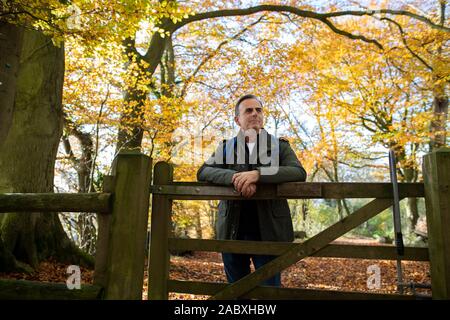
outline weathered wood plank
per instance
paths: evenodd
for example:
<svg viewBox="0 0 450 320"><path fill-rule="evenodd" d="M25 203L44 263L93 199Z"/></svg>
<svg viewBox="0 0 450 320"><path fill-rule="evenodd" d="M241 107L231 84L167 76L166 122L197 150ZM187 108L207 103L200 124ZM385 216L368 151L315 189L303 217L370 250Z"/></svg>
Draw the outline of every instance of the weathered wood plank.
<svg viewBox="0 0 450 320"><path fill-rule="evenodd" d="M69 290L65 283L54 283L19 280L8 280L0 279L0 300L94 300L100 298L102 289L100 286L92 285L84 285L82 284L79 290L75 289Z"/></svg>
<svg viewBox="0 0 450 320"><path fill-rule="evenodd" d="M169 249L177 251L200 251L223 252L247 254L257 254L280 255L289 249L297 245L297 243L276 242L254 241L224 240L187 239L169 238ZM314 257L323 257L346 258L365 259L396 260L397 256L396 247L387 245L352 245L330 244L313 254ZM405 247L405 253L401 260L422 261L429 261L428 252L428 248Z"/></svg>
<svg viewBox="0 0 450 320"><path fill-rule="evenodd" d="M289 198L293 198L305 194L313 198L313 194L306 193L305 187L308 185L320 185L322 192L317 198L332 199L357 198L393 198L392 184L388 183L351 183L290 183L280 184L278 187L278 196ZM399 183L399 192L400 198L411 197L424 197L424 188L422 183Z"/></svg>
<svg viewBox="0 0 450 320"><path fill-rule="evenodd" d="M241 297L247 299L292 300L296 299L307 300L413 300L416 298L411 295L387 294L364 292L352 292L344 291L322 290L291 288L282 288L259 286ZM224 290L228 284L222 283L197 282L189 281L169 280L168 285L170 292L185 293L201 295L213 295L220 291Z"/></svg>
<svg viewBox="0 0 450 320"><path fill-rule="evenodd" d="M430 254L430 264L432 285L433 299L450 299L450 149L438 149L438 150L424 156L423 167L423 172L425 188L426 215L427 219L428 239L428 243Z"/></svg>
<svg viewBox="0 0 450 320"><path fill-rule="evenodd" d="M395 246L382 245L378 246L362 245L347 245L331 244L311 255L317 257L351 258L356 259L385 260L397 260L397 250ZM404 255L400 258L405 261L429 261L428 248L410 247L404 247Z"/></svg>
<svg viewBox="0 0 450 320"><path fill-rule="evenodd" d="M94 284L103 287L107 286L107 271L109 238L111 221L111 215L97 214L98 233L96 245L95 265L94 278ZM104 176L103 181L103 192L110 193L114 192L115 181L114 176Z"/></svg>
<svg viewBox="0 0 450 320"><path fill-rule="evenodd" d="M104 299L115 299L142 300L142 292L146 249L145 246L148 221L149 197L149 189L151 177L152 162L150 158L137 152L128 152L118 154L113 167L113 173L115 177L113 204L109 232L108 251L105 292Z"/></svg>
<svg viewBox="0 0 450 320"><path fill-rule="evenodd" d="M111 195L107 193L27 193L4 193L0 195L0 213L11 212L89 212L106 213L110 212L110 201Z"/></svg>
<svg viewBox="0 0 450 320"><path fill-rule="evenodd" d="M162 195L154 194L152 200L152 208L151 223L152 227L149 260L149 277L148 300L168 300L168 295L167 280L169 276L169 271L170 257L168 245L168 241L170 225L170 216L172 208L172 201L168 196ZM173 166L165 162L158 162L154 168L154 184L164 184L173 182Z"/></svg>
<svg viewBox="0 0 450 320"><path fill-rule="evenodd" d="M375 199L355 212L329 227L323 231L304 242L293 247L280 256L236 282L232 283L220 292L214 295L211 299L218 300L230 299L238 297L249 291L266 279L269 278L300 260L318 251L339 237L386 209L392 205L392 199Z"/></svg>
<svg viewBox="0 0 450 320"><path fill-rule="evenodd" d="M186 185L186 183L176 183L164 185L160 184L155 184L151 189L153 194L166 195L173 199L188 199L197 200L201 199L205 200L214 199L237 199L241 198L237 191L230 187L214 185L206 185L202 184L197 186L194 182L192 186ZM256 199L272 198L276 197L276 185L263 185L258 188L257 194L252 197Z"/></svg>
<svg viewBox="0 0 450 320"><path fill-rule="evenodd" d="M392 198L392 184L388 183L310 183L294 182L277 185L260 185L253 199L279 199L283 198L296 199L308 198L312 199L317 198L332 199L355 198ZM231 187L212 185L206 185L203 183L189 183L185 182L181 183L176 182L168 185L156 184L151 189L153 194L166 195L173 199L194 199L198 200L221 199L244 199ZM424 197L424 188L422 183L399 183L399 190L400 197Z"/></svg>

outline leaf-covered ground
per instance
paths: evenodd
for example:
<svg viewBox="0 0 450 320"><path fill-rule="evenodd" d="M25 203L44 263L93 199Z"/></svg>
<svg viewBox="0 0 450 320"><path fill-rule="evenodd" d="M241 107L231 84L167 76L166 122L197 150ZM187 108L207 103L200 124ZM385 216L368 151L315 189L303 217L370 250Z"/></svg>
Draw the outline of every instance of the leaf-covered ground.
<svg viewBox="0 0 450 320"><path fill-rule="evenodd" d="M39 266L34 273L30 274L24 273L0 273L0 279L13 279L34 281L49 282L61 282L65 283L70 274L66 272L69 265L56 262L53 260L48 260L50 261L41 262ZM87 269L83 267L80 267L81 275L81 284L93 284L93 279L94 271Z"/></svg>
<svg viewBox="0 0 450 320"><path fill-rule="evenodd" d="M306 258L292 266L282 272L282 281L283 287L354 291L360 291L386 293L396 293L396 261L329 258ZM196 252L193 256L179 257L172 257L171 261L170 278L178 280L190 280L214 282L226 282L220 255L216 253ZM402 261L404 280L422 283L430 283L429 268L429 262L416 262ZM381 284L379 290L368 290L367 285L368 273L367 268L375 264L379 266L381 274ZM170 299L205 299L207 296L199 296L170 293ZM426 290L421 292L426 293Z"/></svg>
<svg viewBox="0 0 450 320"><path fill-rule="evenodd" d="M392 293L396 292L396 261L376 260L342 259L337 258L306 258L282 272L282 282L284 287L358 291ZM226 282L220 254L207 252L196 252L192 255L181 257L175 256L171 257L170 278L178 280L188 280L214 282ZM0 278L19 279L55 282L65 282L68 276L66 272L68 265L57 263L53 261L49 261L41 263L34 274L10 273L0 273ZM430 283L429 262L415 262L403 261L404 280L422 283ZM372 265L378 265L381 272L381 287L377 290L368 290L367 285L368 273L367 268ZM169 299L206 299L206 296L170 293ZM82 283L93 283L93 271L81 268ZM145 273L143 298L147 299L147 273ZM429 293L425 289L424 293Z"/></svg>

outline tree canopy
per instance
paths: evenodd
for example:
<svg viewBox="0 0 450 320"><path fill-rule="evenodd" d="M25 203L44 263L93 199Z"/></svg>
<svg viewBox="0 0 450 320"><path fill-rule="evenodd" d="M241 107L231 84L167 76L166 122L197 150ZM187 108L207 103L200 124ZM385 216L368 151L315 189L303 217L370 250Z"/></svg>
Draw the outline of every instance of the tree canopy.
<svg viewBox="0 0 450 320"><path fill-rule="evenodd" d="M62 92L62 117L64 125L56 164L57 188L87 192L96 190L115 155L124 148L141 150L156 160L176 162L175 179L194 180L196 169L214 149L217 142L230 137L235 129L233 104L239 96L249 92L260 96L263 102L269 131L287 137L309 174L309 181L379 181L387 178L387 150L393 147L399 160L400 181L416 182L421 180L421 155L436 148L449 145L447 138L450 70L448 8L447 1L320 1L241 1L107 0L8 0L0 2L1 22L29 30L35 30L50 38L55 47L64 48L64 84ZM199 214L210 214L216 203L189 203L177 204L177 228L201 224ZM418 203L410 201L406 208L414 226L419 218ZM340 216L349 212L347 201L337 201Z"/></svg>

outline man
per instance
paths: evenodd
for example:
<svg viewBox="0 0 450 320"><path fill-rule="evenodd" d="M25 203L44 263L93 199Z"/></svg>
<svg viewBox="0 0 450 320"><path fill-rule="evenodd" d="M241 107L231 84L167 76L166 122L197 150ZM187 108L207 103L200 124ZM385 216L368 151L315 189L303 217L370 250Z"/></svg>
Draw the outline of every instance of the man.
<svg viewBox="0 0 450 320"><path fill-rule="evenodd" d="M219 211L216 229L216 237L221 240L283 241L291 242L294 238L292 221L288 204L286 199L266 200L249 200L255 193L259 184L306 181L306 173L286 139L277 139L263 129L264 119L263 107L261 102L255 95L245 95L238 100L235 107L235 121L240 128L238 135L232 139L223 141L210 158L201 167L197 173L198 180L223 185L234 185L235 190L248 200L222 200L219 204ZM235 282L250 273L250 259L257 269L276 257L275 256L222 253L225 272L229 282ZM262 284L281 287L281 278L279 273Z"/></svg>

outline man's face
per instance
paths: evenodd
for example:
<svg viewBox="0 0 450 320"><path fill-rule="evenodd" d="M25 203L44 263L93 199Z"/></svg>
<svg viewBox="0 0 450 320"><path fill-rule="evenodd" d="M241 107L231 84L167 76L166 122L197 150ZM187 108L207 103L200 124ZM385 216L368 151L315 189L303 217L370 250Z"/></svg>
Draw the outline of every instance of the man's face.
<svg viewBox="0 0 450 320"><path fill-rule="evenodd" d="M254 129L257 133L263 127L264 117L262 107L258 100L249 98L251 99L246 99L240 103L239 108L239 116L236 116L235 119L236 123L240 126L242 130L247 131L245 130Z"/></svg>

